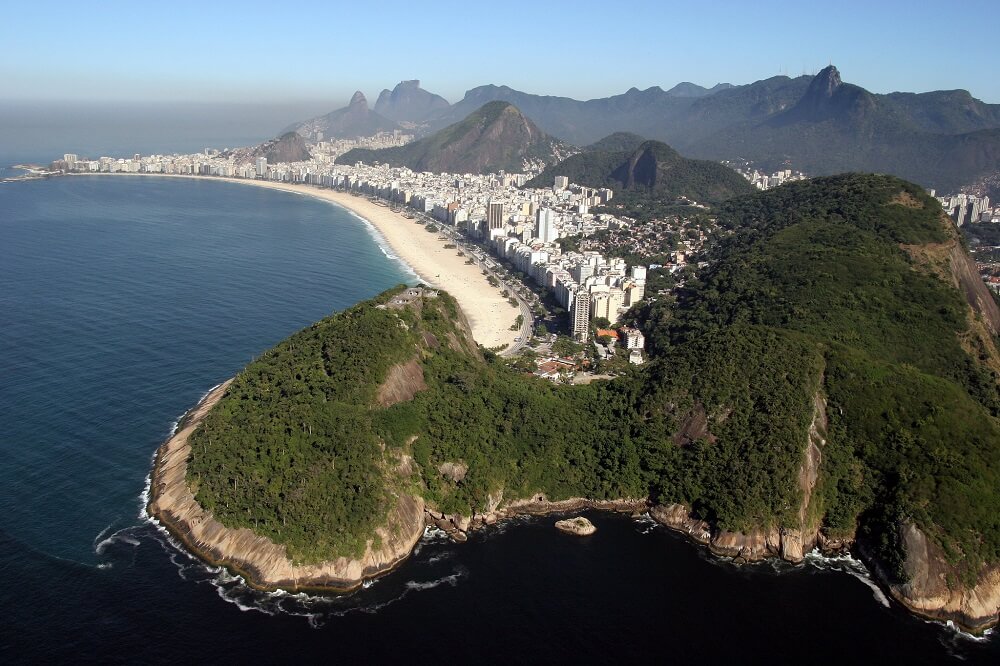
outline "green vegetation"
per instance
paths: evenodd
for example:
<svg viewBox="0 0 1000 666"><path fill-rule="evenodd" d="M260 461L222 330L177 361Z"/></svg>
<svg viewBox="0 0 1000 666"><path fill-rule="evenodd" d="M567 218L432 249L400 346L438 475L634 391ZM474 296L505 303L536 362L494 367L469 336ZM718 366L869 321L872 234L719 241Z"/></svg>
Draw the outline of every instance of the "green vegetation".
<svg viewBox="0 0 1000 666"><path fill-rule="evenodd" d="M555 498L641 496L647 487L639 467L639 448L628 441L628 395L597 386L566 391L522 374L523 368L483 360L453 322L459 314L449 295L423 299L419 306L397 310L372 307L390 300L392 291L371 302L363 303L302 330L248 366L194 434L188 475L200 502L226 526L251 528L286 546L295 560L313 562L335 555L358 555L386 514L392 492L413 488L412 480L395 478L391 464L404 452L413 455L421 472L423 496L443 510L467 513L484 506L491 492L517 498L540 490ZM376 395L391 366L418 357L428 389L387 408L377 406ZM469 466L469 473L458 485L436 471L445 461L461 461Z"/></svg>
<svg viewBox="0 0 1000 666"><path fill-rule="evenodd" d="M708 456L693 468L752 461L752 450L773 452L787 446L787 454L756 466L756 483L785 475L797 464L792 454L802 449L802 425L812 417L808 394L817 388L828 398L829 429L819 488L827 530L852 534L859 525L892 525L898 516L914 521L960 560L966 574L976 574L980 562L1000 560L1000 525L987 508L1000 502L1000 429L995 418L1000 409L996 372L963 349L969 308L948 277L935 275L938 266L919 264L899 246L958 242L937 204L917 187L890 177L848 175L794 184L727 204L720 212L719 223L733 232L713 250L713 267L682 291L677 303L654 302L640 314L660 372L679 385L667 400L684 391L689 371L695 380L689 394L709 413L709 429L720 441L682 449L684 455ZM747 507L765 498L756 492L731 505L725 486L733 476L664 476L663 495L694 503L707 517L735 525L759 519ZM730 411L747 421L737 440L747 451L727 457L728 438L715 429L731 427L732 415L714 426L711 414ZM760 434L758 428L797 423L798 444L781 443L776 434ZM742 386L742 396L722 398L697 393L703 382L714 391ZM792 392L782 395L774 385L753 398L772 377L781 377ZM750 397L758 405L747 413L735 406ZM781 408L781 418L755 401ZM761 336L769 341L745 345L743 340ZM749 378L738 375L747 367L757 368ZM727 359L739 359L739 367L727 368ZM794 492L785 498L794 507ZM780 484L766 495L789 486Z"/></svg>
<svg viewBox="0 0 1000 666"><path fill-rule="evenodd" d="M556 165L547 169L527 183L525 187L551 187L555 176L568 176L571 182L592 187L607 187L615 191L614 204L626 202L631 209L645 203L659 207L674 206L682 197L704 204L716 204L734 196L752 192L753 188L744 178L731 169L716 162L684 158L669 146L657 141L647 141L632 150L584 152L570 157Z"/></svg>
<svg viewBox="0 0 1000 666"><path fill-rule="evenodd" d="M287 545L294 557L307 562L361 551L398 492L416 492L441 511L469 515L501 497L507 500L542 492L552 499L638 497L685 504L718 527L740 531L763 527L799 527L803 494L798 482L812 428L825 440L808 519L833 536L864 535L890 571L902 560L895 525L912 520L943 548L966 581L973 579L984 562L1000 562L1000 440L998 379L987 351L997 343L970 328L971 311L946 272L948 248L959 241L936 204L917 187L891 177L847 175L798 183L729 202L719 211L719 224L729 232L710 250L710 268L689 280L676 299L661 298L629 314L647 336L652 361L638 370L622 364L622 377L583 386L557 386L526 374L535 363L532 352L510 363L475 348L447 293L402 309L379 309L391 292L322 321L288 339L248 367L194 435L189 477L201 502L229 526L246 526ZM427 388L387 408L375 399L392 366L417 359ZM591 348L559 336L552 351L569 356ZM460 482L438 471L445 462L465 464L469 470ZM412 455L418 471L412 479L394 472L402 455Z"/></svg>

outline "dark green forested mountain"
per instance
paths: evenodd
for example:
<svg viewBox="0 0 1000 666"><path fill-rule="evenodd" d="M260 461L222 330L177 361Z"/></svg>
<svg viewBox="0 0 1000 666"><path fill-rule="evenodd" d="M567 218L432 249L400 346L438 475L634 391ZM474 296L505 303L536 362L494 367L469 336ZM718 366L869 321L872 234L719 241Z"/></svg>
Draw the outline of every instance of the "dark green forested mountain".
<svg viewBox="0 0 1000 666"><path fill-rule="evenodd" d="M527 164L543 165L552 164L572 152L570 148L540 130L513 105L505 102L491 102L481 107L459 122L445 128L428 137L403 146L378 150L354 149L337 158L337 164L353 164L360 161L371 163L376 162L423 171L458 173L487 173L502 170L510 172L523 172Z"/></svg>
<svg viewBox="0 0 1000 666"><path fill-rule="evenodd" d="M548 168L538 176L527 183L526 187L551 187L555 176L568 176L571 182L592 187L609 187L619 194L628 193L642 199L653 199L669 202L680 197L686 197L699 203L716 204L736 195L750 193L754 189L744 178L728 167L712 161L687 159L667 145L657 141L643 141L634 135L614 134L594 144L598 149L584 151ZM636 139L641 140L638 145L633 144Z"/></svg>
<svg viewBox="0 0 1000 666"><path fill-rule="evenodd" d="M1000 312L940 207L917 187L889 177L847 175L791 184L767 193L731 201L720 210L719 222L733 233L714 249L713 266L686 289L676 304L651 303L640 317L660 355L651 371L649 414L676 418L678 395L710 414L707 429L719 438L685 447L666 468L689 470L684 474L669 472L661 492L701 506L718 521L737 525L744 521L755 492L737 497L732 484L769 482L794 459L811 408L802 393L813 391L825 397L828 423L817 495L825 531L868 534L886 566L898 564L903 554L891 526L911 520L937 540L966 581L975 580L985 563L1000 563L1000 525L993 509L1000 500L1000 393L998 389ZM741 428L741 436L723 436L715 428Z"/></svg>
<svg viewBox="0 0 1000 666"><path fill-rule="evenodd" d="M395 290L317 323L277 346L248 367L193 435L189 477L199 501L227 526L247 526L287 546L296 559L310 561L359 552L384 517L391 493L419 493L432 509L471 516L503 501L544 493L551 499L645 497L660 505L680 505L709 524L712 534L787 535L860 540L882 576L902 598L927 600L937 594L992 598L970 589L1000 571L1000 354L997 347L1000 312L939 205L916 186L888 176L845 175L802 182L728 201L719 210L719 224L729 232L711 251L711 265L677 297L647 303L630 314L648 335L652 362L614 381L562 387L519 374L505 363L477 352L456 303L446 294L421 296L394 307ZM966 608L937 615L979 627L997 614L988 604L984 613ZM401 479L391 471L411 456L417 477Z"/></svg>
<svg viewBox="0 0 1000 666"><path fill-rule="evenodd" d="M640 145L646 141L642 136L629 132L615 132L583 148L583 152L615 152L624 151L631 152L639 148Z"/></svg>
<svg viewBox="0 0 1000 666"><path fill-rule="evenodd" d="M813 80L805 93L793 106L759 121L749 121L730 126L690 146L691 154L722 159L728 156L746 157L765 167L778 168L787 162L810 174L827 174L852 170L890 173L933 187L950 190L1000 169L1000 105L985 105L962 91L943 93L875 95L859 87L842 82L835 67L823 69Z"/></svg>

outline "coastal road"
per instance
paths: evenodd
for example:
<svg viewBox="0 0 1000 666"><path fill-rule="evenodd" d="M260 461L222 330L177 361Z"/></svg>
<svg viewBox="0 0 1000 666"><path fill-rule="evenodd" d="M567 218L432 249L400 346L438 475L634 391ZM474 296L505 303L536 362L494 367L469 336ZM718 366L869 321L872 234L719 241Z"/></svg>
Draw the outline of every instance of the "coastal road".
<svg viewBox="0 0 1000 666"><path fill-rule="evenodd" d="M428 224L433 224L438 227L440 233L447 237L456 245L461 247L464 252L471 253L470 257L480 269L496 279L499 283L498 290L507 290L510 295L516 299L518 306L516 312L512 307L512 321L520 314L522 318L522 324L517 336L518 340L500 352L500 356L509 357L518 354L525 348L532 335L533 329L533 314L530 304L520 295L519 290L526 287L513 277L506 278L478 257L477 251L487 257L485 249L472 243L458 232L454 227L445 224L423 213L414 212Z"/></svg>

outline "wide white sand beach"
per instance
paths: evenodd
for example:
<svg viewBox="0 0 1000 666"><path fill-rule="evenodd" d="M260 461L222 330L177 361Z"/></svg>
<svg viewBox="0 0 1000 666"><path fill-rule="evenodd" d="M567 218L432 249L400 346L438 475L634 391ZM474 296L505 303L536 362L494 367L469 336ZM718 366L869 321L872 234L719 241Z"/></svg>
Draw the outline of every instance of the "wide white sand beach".
<svg viewBox="0 0 1000 666"><path fill-rule="evenodd" d="M456 249L443 247L448 242L439 239L439 234L426 231L425 226L392 211L388 207L378 205L361 196L306 185L233 178L156 174L107 174L183 178L229 182L295 193L334 203L353 212L370 223L385 240L392 252L412 269L424 283L448 291L457 301L471 325L474 338L478 343L488 348L514 344L519 332L509 330L520 310L511 306L498 289L490 286L480 268L474 264L466 264L467 256L459 256Z"/></svg>

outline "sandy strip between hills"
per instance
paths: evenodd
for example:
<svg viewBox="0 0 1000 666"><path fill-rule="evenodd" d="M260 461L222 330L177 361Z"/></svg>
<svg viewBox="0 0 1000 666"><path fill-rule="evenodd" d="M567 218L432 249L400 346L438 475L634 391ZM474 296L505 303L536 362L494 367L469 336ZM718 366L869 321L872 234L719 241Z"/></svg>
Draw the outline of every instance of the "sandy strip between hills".
<svg viewBox="0 0 1000 666"><path fill-rule="evenodd" d="M457 255L458 249L443 247L447 242L439 239L439 234L426 232L425 226L392 211L387 207L375 204L363 197L307 185L222 177L190 176L175 174L80 174L85 175L124 175L141 177L180 178L212 182L227 182L295 193L333 203L349 210L365 220L382 236L393 253L413 270L424 283L446 290L456 299L469 322L476 342L487 348L513 344L519 332L509 330L520 310L511 306L498 289L490 286L480 268L474 264L465 264L467 257Z"/></svg>

